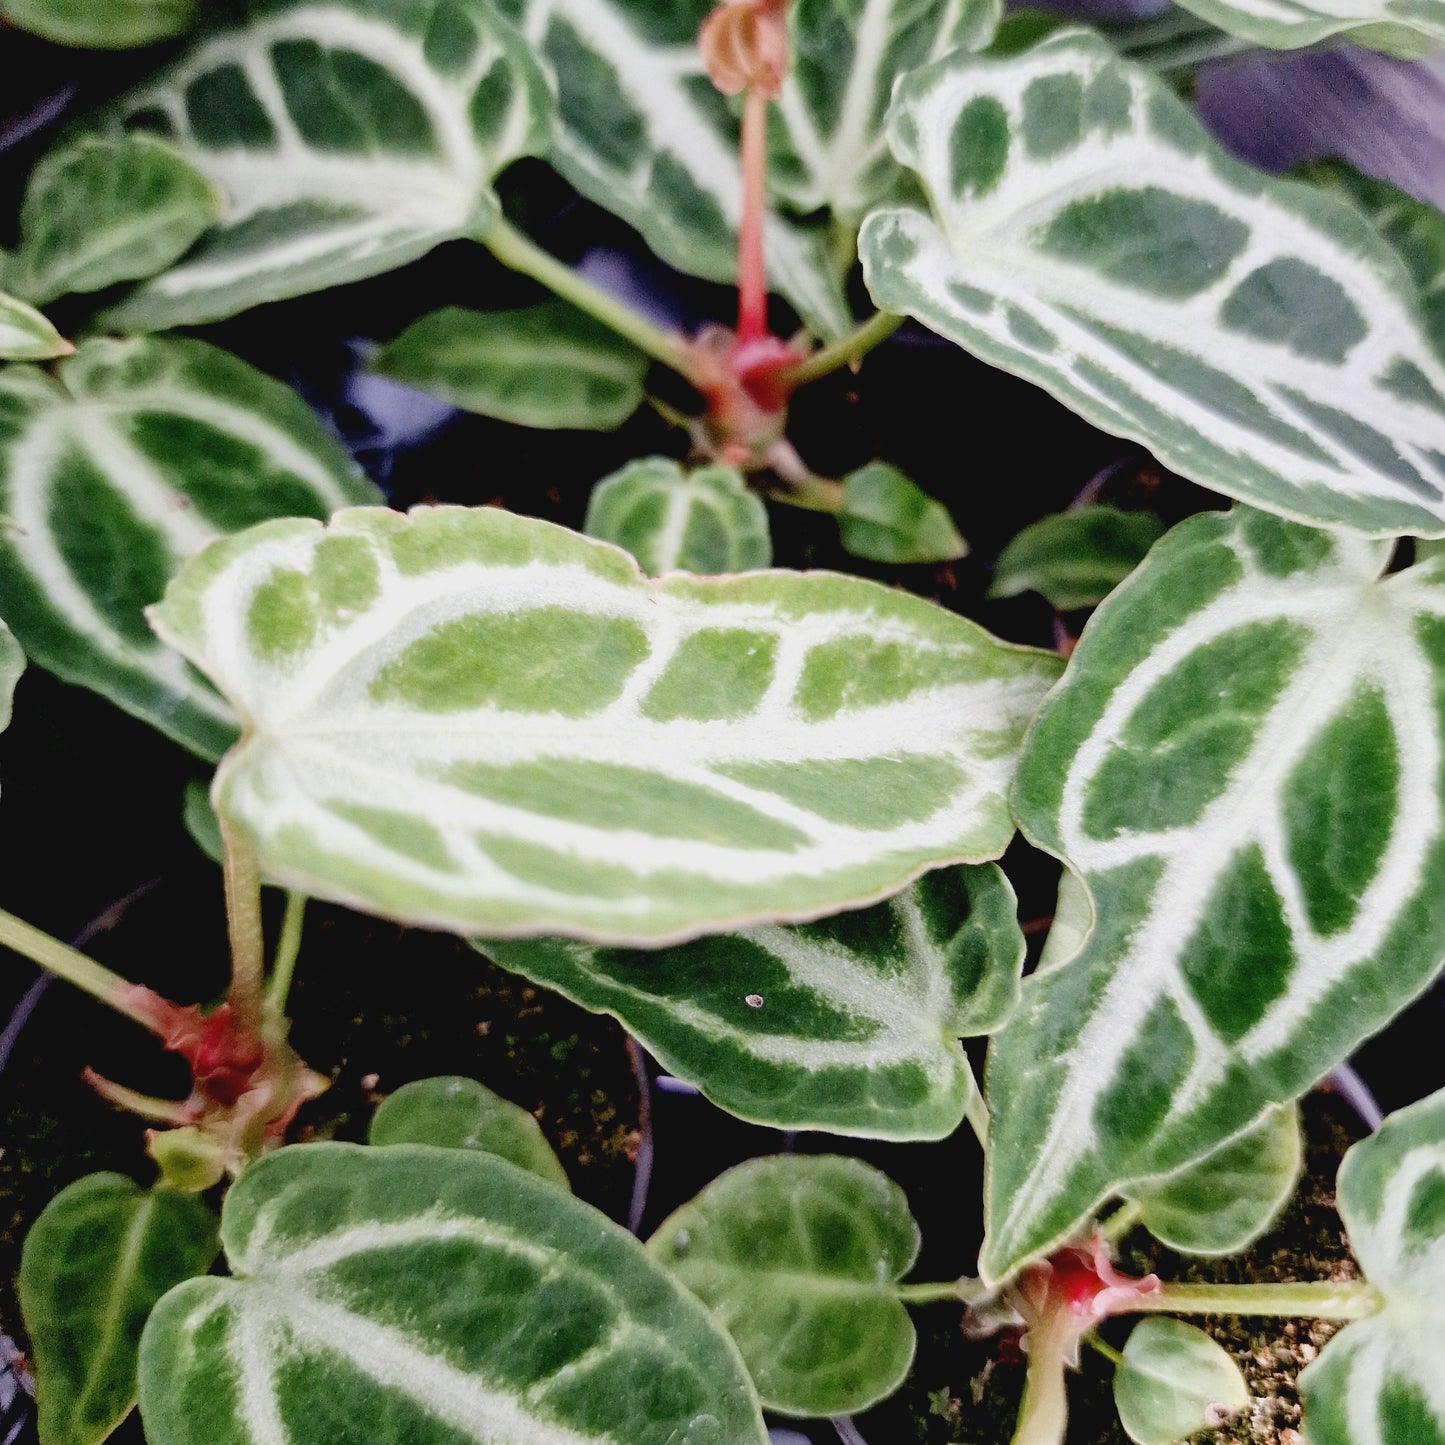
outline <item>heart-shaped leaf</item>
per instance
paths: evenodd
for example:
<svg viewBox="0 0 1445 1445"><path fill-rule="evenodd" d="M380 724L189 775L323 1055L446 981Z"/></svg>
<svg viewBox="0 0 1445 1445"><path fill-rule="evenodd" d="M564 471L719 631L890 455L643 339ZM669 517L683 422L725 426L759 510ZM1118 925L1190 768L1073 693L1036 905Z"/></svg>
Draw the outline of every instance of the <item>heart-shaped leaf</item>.
<svg viewBox="0 0 1445 1445"><path fill-rule="evenodd" d="M1041 593L1056 610L1065 611L1094 607L1135 568L1166 528L1152 513L1124 511L1107 505L1091 505L1046 516L1021 531L1006 546L996 562L989 597L1008 598L1030 590Z"/></svg>
<svg viewBox="0 0 1445 1445"><path fill-rule="evenodd" d="M1156 1317L1140 1321L1133 1329L1123 1351L1123 1362L1114 1376L1114 1397L1124 1429L1135 1445L1174 1445L1199 1431L1220 1425L1227 1417L1249 1406L1249 1392L1237 1362L1214 1340L1198 1328L1175 1319Z"/></svg>
<svg viewBox="0 0 1445 1445"><path fill-rule="evenodd" d="M790 1155L753 1159L728 1171L668 1218L648 1243L648 1252L706 1304L736 1342L766 1408L794 1416L835 1416L861 1410L894 1392L908 1371L917 1344L914 1329L895 1287L916 1259L921 1239L903 1191L879 1170L850 1157Z"/></svg>
<svg viewBox="0 0 1445 1445"><path fill-rule="evenodd" d="M1185 1167L1252 1126L1270 1106L1296 1098L1430 982L1445 956L1442 709L1445 705L1445 557L1387 576L1391 545L1300 527L1242 507L1193 517L1170 533L1100 608L1030 735L1013 801L1024 832L1081 876L1092 896L1094 927L1081 952L1025 981L1022 1006L995 1041L986 1083L994 1115L983 1269L996 1281L1073 1234L1105 1195Z"/></svg>
<svg viewBox="0 0 1445 1445"><path fill-rule="evenodd" d="M1305 1428L1312 1445L1430 1445L1445 1438L1445 1383L1440 1366L1445 1354L1445 1090L1389 1116L1377 1133L1352 1147L1341 1164L1337 1203L1354 1253L1384 1303L1380 1313L1344 1328L1300 1376Z"/></svg>
<svg viewBox="0 0 1445 1445"><path fill-rule="evenodd" d="M1221 29L1258 45L1287 49L1309 46L1338 37L1397 56L1412 58L1425 56L1445 42L1445 0L1307 0L1181 0L1185 7Z"/></svg>
<svg viewBox="0 0 1445 1445"><path fill-rule="evenodd" d="M217 1253L217 1220L198 1198L163 1188L145 1191L124 1175L101 1173L85 1176L62 1191L46 1207L27 1235L17 1284L24 1321L32 1343L42 1445L100 1445L132 1410L137 1395L137 1360L141 1330L154 1305L170 1288L207 1270Z"/></svg>
<svg viewBox="0 0 1445 1445"><path fill-rule="evenodd" d="M70 354L74 349L41 313L13 296L0 291L0 361L37 361L48 360Z"/></svg>
<svg viewBox="0 0 1445 1445"><path fill-rule="evenodd" d="M654 457L636 460L597 483L589 499L585 528L586 534L625 548L648 574L658 576L674 570L714 576L768 567L773 557L767 510L734 468L709 466L687 471L670 458Z"/></svg>
<svg viewBox="0 0 1445 1445"><path fill-rule="evenodd" d="M848 475L842 482L842 507L837 517L843 547L855 556L895 564L939 562L965 557L969 547L960 535L947 509L920 489L898 469L885 463L872 463Z"/></svg>
<svg viewBox="0 0 1445 1445"><path fill-rule="evenodd" d="M213 793L219 812L254 835L264 870L289 886L416 922L493 936L559 933L621 943L661 943L758 921L817 916L888 894L931 865L997 856L1012 835L1004 798L1022 731L1059 667L1053 656L999 643L973 624L915 598L834 574L755 573L721 580L677 574L650 583L622 551L549 524L492 509L420 508L407 517L375 508L344 512L326 529L305 521L272 523L212 547L179 577L150 615L157 630L214 681L246 720L246 737L219 772Z"/></svg>
<svg viewBox="0 0 1445 1445"><path fill-rule="evenodd" d="M945 1137L958 1127L977 1090L959 1039L999 1029L1017 1002L1024 949L1012 888L996 865L934 870L886 902L804 926L763 926L743 933L709 937L661 951L604 949L553 938L477 943L494 960L597 1011L612 1013L672 1073L697 1085L716 1104L744 1118L781 1127L900 1139Z"/></svg>
<svg viewBox="0 0 1445 1445"><path fill-rule="evenodd" d="M1010 59L959 54L906 76L895 94L889 125L894 152L921 175L936 214L893 208L870 215L860 240L866 278L879 306L911 314L986 360L1039 383L1095 424L1148 445L1166 464L1205 485L1286 516L1380 535L1445 533L1445 366L1423 330L1414 289L1395 255L1354 208L1299 182L1271 179L1229 158L1160 78L1121 59L1097 36L1067 30Z"/></svg>
<svg viewBox="0 0 1445 1445"><path fill-rule="evenodd" d="M0 608L32 660L68 680L94 688L204 756L217 757L236 736L235 716L219 696L150 632L141 609L158 598L179 563L213 537L274 515L324 516L337 507L376 496L303 402L289 389L216 348L195 341L159 338L130 341L90 340L50 376L37 368L17 366L0 371L0 511L10 524L0 532Z"/></svg>
<svg viewBox="0 0 1445 1445"><path fill-rule="evenodd" d="M286 1147L250 1166L225 1198L221 1236L234 1277L193 1280L168 1294L150 1317L141 1345L140 1406L150 1445L259 1445L363 1439L378 1445L763 1445L767 1440L754 1393L735 1349L699 1304L654 1264L631 1236L588 1205L492 1155L464 1149L317 1144Z"/></svg>
<svg viewBox="0 0 1445 1445"><path fill-rule="evenodd" d="M191 24L198 10L198 0L0 0L0 13L15 26L61 44L80 47L125 49L145 45L183 33Z"/></svg>
<svg viewBox="0 0 1445 1445"><path fill-rule="evenodd" d="M205 35L172 67L119 102L113 116L128 128L152 131L171 141L227 197L223 219L180 264L146 284L106 314L107 325L124 330L154 330L218 319L258 304L366 278L414 259L446 239L484 236L498 209L491 182L510 161L547 150L551 103L546 84L526 45L484 0L400 0L381 6L361 0L249 0L249 19L238 29Z"/></svg>

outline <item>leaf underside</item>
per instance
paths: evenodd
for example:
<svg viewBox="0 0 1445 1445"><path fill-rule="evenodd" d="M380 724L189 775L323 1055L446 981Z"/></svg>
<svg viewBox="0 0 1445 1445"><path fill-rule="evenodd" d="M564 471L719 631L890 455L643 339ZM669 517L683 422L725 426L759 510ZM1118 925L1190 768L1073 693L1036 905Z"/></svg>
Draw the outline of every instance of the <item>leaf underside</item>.
<svg viewBox="0 0 1445 1445"><path fill-rule="evenodd" d="M45 316L26 303L11 295L0 291L0 361L43 361L66 355L72 348Z"/></svg>
<svg viewBox="0 0 1445 1445"><path fill-rule="evenodd" d="M1440 0L1181 0L1185 7L1218 28L1259 45L1282 49L1305 47L1336 37L1406 58L1422 57L1445 42L1445 4Z"/></svg>

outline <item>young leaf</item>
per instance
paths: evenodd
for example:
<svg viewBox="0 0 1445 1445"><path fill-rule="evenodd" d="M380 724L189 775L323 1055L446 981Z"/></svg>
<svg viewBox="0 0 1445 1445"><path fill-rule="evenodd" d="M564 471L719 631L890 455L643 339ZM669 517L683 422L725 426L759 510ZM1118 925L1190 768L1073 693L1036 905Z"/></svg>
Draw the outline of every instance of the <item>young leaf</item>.
<svg viewBox="0 0 1445 1445"><path fill-rule="evenodd" d="M921 1238L903 1191L879 1170L850 1157L793 1155L756 1158L727 1171L662 1223L647 1250L709 1308L738 1345L764 1406L781 1414L836 1417L866 1408L894 1392L908 1372L917 1342L913 1326L895 1288L916 1260Z"/></svg>
<svg viewBox="0 0 1445 1445"><path fill-rule="evenodd" d="M217 1223L213 1212L196 1198L160 1187L146 1192L125 1176L98 1172L72 1183L49 1203L26 1236L17 1286L25 1325L32 1342L42 1445L99 1445L129 1413L136 1401L138 1351L142 1328L155 1303L173 1286L206 1272L217 1252Z"/></svg>
<svg viewBox="0 0 1445 1445"><path fill-rule="evenodd" d="M1440 1367L1445 1345L1445 1090L1389 1116L1377 1133L1353 1146L1343 1160L1338 1179L1338 1205L1351 1245L1369 1281L1384 1299L1380 1313L1343 1328L1299 1378L1309 1445L1430 1445L1445 1438L1445 1381Z"/></svg>
<svg viewBox="0 0 1445 1445"><path fill-rule="evenodd" d="M496 0L555 73L558 96L556 137L550 160L579 191L634 226L660 258L690 274L730 283L737 278L737 229L742 210L738 126L728 104L708 78L696 37L715 0L676 0L662 7L653 0ZM843 333L851 320L820 231L771 216L767 223L766 247L770 279L814 330L827 337Z"/></svg>
<svg viewBox="0 0 1445 1445"><path fill-rule="evenodd" d="M323 517L339 506L376 496L303 402L292 391L226 353L197 341L155 338L129 341L89 340L57 369L58 381L36 368L15 366L0 371L0 512L10 524L0 532L0 609L33 661L66 679L95 689L202 755L216 758L235 737L232 710L180 658L155 641L141 610L159 597L178 563L213 537L277 514Z"/></svg>
<svg viewBox="0 0 1445 1445"><path fill-rule="evenodd" d="M1199 1431L1220 1425L1228 1416L1249 1406L1248 1389L1237 1362L1214 1340L1200 1329L1173 1318L1154 1317L1141 1320L1133 1329L1123 1351L1123 1363L1114 1376L1114 1396L1124 1430L1136 1445L1174 1445Z"/></svg>
<svg viewBox="0 0 1445 1445"><path fill-rule="evenodd" d="M9 294L0 291L0 361L42 361L69 355L74 349L40 312Z"/></svg>
<svg viewBox="0 0 1445 1445"><path fill-rule="evenodd" d="M408 1083L384 1099L370 1122L369 1139L370 1145L423 1144L491 1153L565 1190L570 1189L568 1177L532 1115L468 1077L437 1077Z"/></svg>
<svg viewBox="0 0 1445 1445"><path fill-rule="evenodd" d="M1240 1253L1271 1229L1296 1188L1304 1161L1297 1105L1289 1104L1270 1109L1259 1123L1195 1163L1166 1178L1131 1186L1123 1192L1142 1207L1142 1223L1153 1236L1170 1248L1185 1254L1220 1256Z"/></svg>
<svg viewBox="0 0 1445 1445"><path fill-rule="evenodd" d="M773 557L767 510L735 469L713 465L687 471L669 458L653 457L637 460L598 482L590 496L584 530L589 535L622 547L634 557L645 572L656 577L672 570L704 575L719 575L769 567Z"/></svg>
<svg viewBox="0 0 1445 1445"><path fill-rule="evenodd" d="M923 492L897 468L879 461L853 472L843 480L843 506L837 517L843 547L855 556L895 564L936 562L957 559L967 554L968 545L959 534L947 509Z"/></svg>
<svg viewBox="0 0 1445 1445"><path fill-rule="evenodd" d="M769 183L775 195L801 215L827 209L843 223L856 227L870 207L884 199L899 181L899 167L887 148L884 119L894 84L901 74L957 49L980 50L991 42L1003 9L998 0L928 0L922 4L904 4L897 0L815 0L788 9L791 70L777 105L770 142Z"/></svg>
<svg viewBox="0 0 1445 1445"><path fill-rule="evenodd" d="M1149 549L1166 530L1162 522L1151 513L1125 511L1106 505L1092 505L1045 516L1016 535L998 556L989 597L1005 599L1031 590L1040 593L1058 612L1094 607L1141 562Z"/></svg>
<svg viewBox="0 0 1445 1445"><path fill-rule="evenodd" d="M19 28L64 45L89 48L122 49L138 47L181 34L191 25L198 8L198 0L0 0L0 15Z"/></svg>
<svg viewBox="0 0 1445 1445"><path fill-rule="evenodd" d="M70 292L92 292L119 282L149 277L177 260L221 214L222 199L215 187L169 145L150 135L119 137L82 136L44 157L30 179L21 213L21 241L5 277L10 287L36 305Z"/></svg>
<svg viewBox="0 0 1445 1445"><path fill-rule="evenodd" d="M1282 49L1300 48L1338 37L1397 56L1412 58L1425 56L1445 42L1445 0L1181 0L1185 7L1221 29L1258 45Z"/></svg>
<svg viewBox="0 0 1445 1445"><path fill-rule="evenodd" d="M265 1445L362 1439L386 1445L767 1445L756 1397L735 1349L698 1303L652 1262L632 1237L588 1205L490 1154L403 1144L384 1149L332 1143L285 1147L249 1167L224 1200L221 1235L234 1278L194 1280L167 1294L153 1313L141 1343L140 1406L150 1445Z"/></svg>
<svg viewBox="0 0 1445 1445"><path fill-rule="evenodd" d="M14 689L25 668L26 660L23 651L6 624L0 619L0 731L4 731L9 725L12 715Z"/></svg>
<svg viewBox="0 0 1445 1445"><path fill-rule="evenodd" d="M559 299L523 310L479 313L451 306L424 316L380 350L368 369L468 410L530 427L610 430L622 424L642 402L649 358L608 329Z"/></svg>
<svg viewBox="0 0 1445 1445"><path fill-rule="evenodd" d="M125 127L158 133L171 141L227 197L223 219L177 266L150 281L105 314L107 325L124 330L156 330L223 318L252 306L369 277L414 259L446 239L484 236L498 209L491 182L510 161L547 150L551 103L546 84L526 45L484 0L398 0L383 7L363 0L250 0L250 19L238 30L206 34L173 66L119 102L112 114Z"/></svg>
<svg viewBox="0 0 1445 1445"><path fill-rule="evenodd" d="M1267 178L1227 156L1161 79L1121 59L1097 36L1067 30L1010 59L959 54L904 77L890 111L890 143L928 188L937 218L913 209L877 210L866 222L860 245L869 286L880 307L909 313L987 360L1039 383L1091 421L1149 446L1166 464L1207 486L1289 517L1381 535L1445 533L1445 367L1421 327L1414 290L1392 251L1354 208L1301 183Z"/></svg>
<svg viewBox="0 0 1445 1445"><path fill-rule="evenodd" d="M476 943L492 959L599 1012L612 1013L672 1073L695 1084L714 1102L740 1117L780 1127L895 1139L942 1138L956 1130L977 1088L958 1040L1000 1028L1017 1002L1024 949L1012 889L997 866L932 871L887 902L804 926L765 926L737 934L704 938L663 951L601 949L553 938Z"/></svg>
<svg viewBox="0 0 1445 1445"><path fill-rule="evenodd" d="M1170 533L1100 608L1030 735L1013 800L1025 834L1081 875L1092 897L1095 926L1081 953L1025 981L1023 1004L995 1043L986 1084L994 1114L983 1269L996 1280L1073 1234L1103 1196L1185 1167L1251 1127L1270 1106L1296 1098L1430 982L1445 956L1442 709L1445 705L1445 558L1386 576L1391 544L1314 531L1240 507L1193 517Z"/></svg>

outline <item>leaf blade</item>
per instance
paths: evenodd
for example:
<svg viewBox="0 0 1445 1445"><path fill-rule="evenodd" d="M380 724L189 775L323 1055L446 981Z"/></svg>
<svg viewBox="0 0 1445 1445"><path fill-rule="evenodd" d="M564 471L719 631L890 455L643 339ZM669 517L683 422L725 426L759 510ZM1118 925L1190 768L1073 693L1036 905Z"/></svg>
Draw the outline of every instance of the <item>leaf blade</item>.
<svg viewBox="0 0 1445 1445"><path fill-rule="evenodd" d="M1093 505L1047 516L1023 529L1009 542L997 560L989 597L1008 598L1030 590L1038 592L1059 612L1095 606L1142 561L1150 546L1164 534L1165 525L1150 513L1125 511L1105 505Z"/></svg>
<svg viewBox="0 0 1445 1445"><path fill-rule="evenodd" d="M1135 1445L1168 1445L1221 1423L1226 1416L1247 1408L1250 1396L1238 1364L1216 1341L1196 1327L1175 1319L1155 1317L1141 1320L1131 1332L1114 1379L1114 1397L1124 1429Z"/></svg>
<svg viewBox="0 0 1445 1445"><path fill-rule="evenodd" d="M40 312L14 296L0 291L0 361L44 361L68 355L75 349Z"/></svg>
<svg viewBox="0 0 1445 1445"><path fill-rule="evenodd" d="M183 33L194 20L197 0L121 0L117 3L98 4L95 0L5 0L0 8L13 24L57 43L68 46L125 49L145 45Z"/></svg>

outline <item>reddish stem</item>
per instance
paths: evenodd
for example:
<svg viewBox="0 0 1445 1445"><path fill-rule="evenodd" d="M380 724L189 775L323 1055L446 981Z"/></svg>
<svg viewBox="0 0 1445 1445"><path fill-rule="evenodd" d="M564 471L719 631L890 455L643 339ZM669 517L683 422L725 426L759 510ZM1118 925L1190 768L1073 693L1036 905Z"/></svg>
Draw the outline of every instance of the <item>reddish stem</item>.
<svg viewBox="0 0 1445 1445"><path fill-rule="evenodd" d="M743 118L741 144L741 167L743 194L739 241L739 288L738 339L744 345L767 336L767 278L764 245L764 228L766 209L767 128L769 97L761 86L753 83L748 89Z"/></svg>

